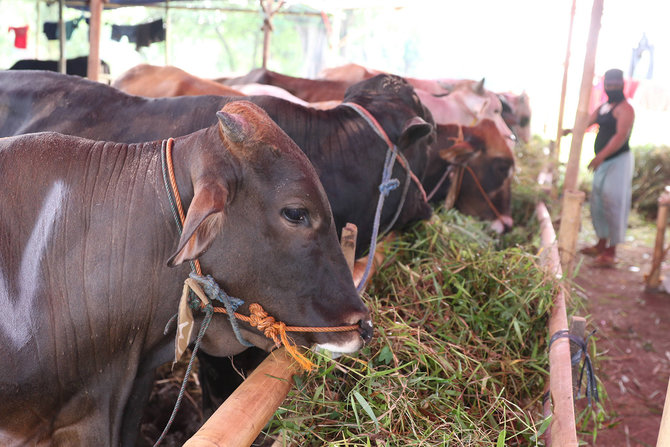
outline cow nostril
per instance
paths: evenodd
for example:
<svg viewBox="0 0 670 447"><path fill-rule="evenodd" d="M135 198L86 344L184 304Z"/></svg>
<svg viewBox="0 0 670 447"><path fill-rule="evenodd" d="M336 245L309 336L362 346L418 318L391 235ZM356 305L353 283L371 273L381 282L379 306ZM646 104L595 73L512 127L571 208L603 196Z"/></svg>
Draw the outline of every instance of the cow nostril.
<svg viewBox="0 0 670 447"><path fill-rule="evenodd" d="M361 337L366 345L372 338L373 332L373 328L371 320L360 320L358 324L359 326L359 333Z"/></svg>

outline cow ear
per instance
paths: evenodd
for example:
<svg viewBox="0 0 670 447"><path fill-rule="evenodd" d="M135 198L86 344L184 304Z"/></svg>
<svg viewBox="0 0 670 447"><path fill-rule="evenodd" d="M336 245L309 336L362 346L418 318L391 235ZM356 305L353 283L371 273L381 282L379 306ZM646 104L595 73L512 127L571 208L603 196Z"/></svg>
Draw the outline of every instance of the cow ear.
<svg viewBox="0 0 670 447"><path fill-rule="evenodd" d="M224 135L231 141L235 143L241 143L247 140L252 131L248 122L239 114L233 114L221 111L217 111L216 115L219 121L219 126Z"/></svg>
<svg viewBox="0 0 670 447"><path fill-rule="evenodd" d="M398 142L398 147L406 147L428 135L433 131L434 126L417 116L415 116L405 122L401 135Z"/></svg>
<svg viewBox="0 0 670 447"><path fill-rule="evenodd" d="M196 185L196 192L188 210L178 248L168 261L168 266L172 267L197 258L209 248L222 227L224 216L224 209L228 194L227 188L220 184L212 182L203 185Z"/></svg>
<svg viewBox="0 0 670 447"><path fill-rule="evenodd" d="M454 164L464 164L477 153L476 149L467 142L461 140L449 147L438 150L440 157L449 163Z"/></svg>

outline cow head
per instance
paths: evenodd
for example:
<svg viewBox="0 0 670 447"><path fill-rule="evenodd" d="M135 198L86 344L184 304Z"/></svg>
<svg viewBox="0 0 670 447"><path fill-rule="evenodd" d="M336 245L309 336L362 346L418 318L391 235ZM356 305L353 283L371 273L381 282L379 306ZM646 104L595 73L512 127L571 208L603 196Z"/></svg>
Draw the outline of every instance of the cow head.
<svg viewBox="0 0 670 447"><path fill-rule="evenodd" d="M430 112L421 102L411 85L400 76L380 74L351 86L346 91L344 102L353 102L362 106L375 117L390 139L409 162L410 168L419 179L423 178L428 160L428 149L435 139L434 121ZM415 221L429 218L432 212L431 207L423 197L423 193L415 183L411 182L402 210L394 227L399 228ZM404 182L406 175L401 167L397 165L393 176ZM373 134L377 144L383 140ZM400 197L402 188L398 188L398 191L393 193ZM382 142L381 147L385 146Z"/></svg>
<svg viewBox="0 0 670 447"><path fill-rule="evenodd" d="M218 114L219 124L203 133L191 135L189 175L192 183L193 197L188 208L182 235L175 252L168 262L171 267L199 257L204 271L212 275L226 292L246 302L237 312L249 315L248 305L256 302L279 321L295 326L330 326L360 324L360 332L289 334L301 345L319 344L333 351L352 352L370 338L372 329L369 314L354 288L352 277L340 248L327 198L312 165L291 139L257 106L245 101L229 103ZM222 356L234 354L242 350L242 346L235 342L226 316L216 314L203 342L202 349L211 355ZM272 342L247 324L239 322L244 338L267 350Z"/></svg>
<svg viewBox="0 0 670 447"><path fill-rule="evenodd" d="M438 141L432 152L432 162L431 183L426 185L428 190L436 187L438 177L441 177L449 165L466 165L473 171L475 179L468 170L464 171L454 206L462 213L493 221L492 228L499 232L512 227L511 210L511 181L514 170L514 156L493 121L486 119L474 126L438 125ZM449 187L455 187L454 179L447 179L446 184L440 188L439 193L434 196L437 201L444 198ZM502 217L500 219L482 194L477 183L482 187L491 203ZM442 163L437 160L438 156Z"/></svg>

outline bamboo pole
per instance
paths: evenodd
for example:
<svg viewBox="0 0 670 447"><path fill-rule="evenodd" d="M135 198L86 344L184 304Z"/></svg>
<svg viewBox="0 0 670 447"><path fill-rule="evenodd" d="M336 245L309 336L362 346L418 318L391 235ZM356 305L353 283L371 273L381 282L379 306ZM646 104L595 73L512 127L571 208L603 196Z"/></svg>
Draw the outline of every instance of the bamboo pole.
<svg viewBox="0 0 670 447"><path fill-rule="evenodd" d="M572 377L570 351L570 344L568 338L559 338L553 343L549 352L550 378L549 386L552 405L551 439L548 445L553 445L561 447L576 447L578 444L577 440L572 385ZM562 274L555 233L551 223L551 218L544 203L540 202L536 207L536 211L540 224L541 246L541 261L549 275L562 276ZM549 324L549 332L550 336L561 330L568 330L564 288L560 287L554 299Z"/></svg>
<svg viewBox="0 0 670 447"><path fill-rule="evenodd" d="M591 16L590 30L587 42L579 100L572 136L569 160L567 165L564 183L564 191L575 190L577 186L577 180L583 139L587 124L589 114L588 109L593 82L595 67L595 59L603 9L603 0L593 0L593 6Z"/></svg>
<svg viewBox="0 0 670 447"><path fill-rule="evenodd" d="M353 274L355 266L355 256L357 233L357 225L348 222L342 230L340 241L341 241L341 246L345 259L350 270Z"/></svg>
<svg viewBox="0 0 670 447"><path fill-rule="evenodd" d="M36 0L36 16L35 39L35 59L39 59L39 52L40 30L40 1L42 0Z"/></svg>
<svg viewBox="0 0 670 447"><path fill-rule="evenodd" d="M558 235L558 247L562 269L566 277L570 278L573 272L577 241L581 222L581 208L585 197L585 193L581 191L568 191L565 192L561 217L560 231Z"/></svg>
<svg viewBox="0 0 670 447"><path fill-rule="evenodd" d="M58 20L59 42L59 56L58 71L63 74L66 73L67 66L65 44L66 31L65 27L65 23L63 17L64 4L64 0L59 0L58 5Z"/></svg>
<svg viewBox="0 0 670 447"><path fill-rule="evenodd" d="M94 81L99 81L100 61L100 45L101 23L101 19L103 7L103 0L90 0L89 50L87 70L87 78Z"/></svg>
<svg viewBox="0 0 670 447"><path fill-rule="evenodd" d="M666 447L670 446L670 382L667 389L666 396L660 427L659 433L656 446L659 447Z"/></svg>
<svg viewBox="0 0 670 447"><path fill-rule="evenodd" d="M280 1L276 8L272 8L276 0L260 0L260 4L264 14L264 20L262 29L264 33L262 63L262 68L266 69L269 56L270 37L273 30L271 21L274 16L284 4L286 1Z"/></svg>
<svg viewBox="0 0 670 447"><path fill-rule="evenodd" d="M205 423L196 434L185 443L184 447L245 447L250 446L285 398L293 384L293 376L300 373L299 369L293 358L282 347L272 352L217 410Z"/></svg>
<svg viewBox="0 0 670 447"><path fill-rule="evenodd" d="M563 135L563 121L565 101L567 86L568 73L570 57L570 53L576 7L576 0L573 0L572 4L571 13L568 36L564 66L564 72L563 76L560 100L558 121L557 128L557 134L554 149L554 163L557 167L559 163L561 139Z"/></svg>
<svg viewBox="0 0 670 447"><path fill-rule="evenodd" d="M647 282L646 287L651 290L656 289L660 286L661 280L661 266L664 256L664 238L667 224L669 204L663 204L659 201L657 216L657 230L653 255L650 273L647 276Z"/></svg>
<svg viewBox="0 0 670 447"><path fill-rule="evenodd" d="M164 57L165 55L164 61L166 66L170 66L170 62L169 43L171 38L170 33L171 29L170 22L170 17L169 10L170 12L169 0L165 0L165 52Z"/></svg>

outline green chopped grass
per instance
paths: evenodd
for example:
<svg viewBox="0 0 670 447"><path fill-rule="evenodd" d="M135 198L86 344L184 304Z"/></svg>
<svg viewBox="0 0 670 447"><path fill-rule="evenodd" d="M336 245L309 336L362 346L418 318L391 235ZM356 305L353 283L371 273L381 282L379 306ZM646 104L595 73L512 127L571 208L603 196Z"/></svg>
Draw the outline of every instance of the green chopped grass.
<svg viewBox="0 0 670 447"><path fill-rule="evenodd" d="M268 427L268 431L287 445L322 446L426 446L445 445L462 446L533 445L546 427L541 415L541 396L547 373L547 321L557 284L544 275L535 255L528 253L528 246L509 246L489 233L485 224L463 216L454 211L439 211L430 221L418 224L389 244L386 264L375 274L366 295L376 328L374 340L353 357L344 356L335 360L324 354L312 354L319 367L314 374L301 378Z"/></svg>

